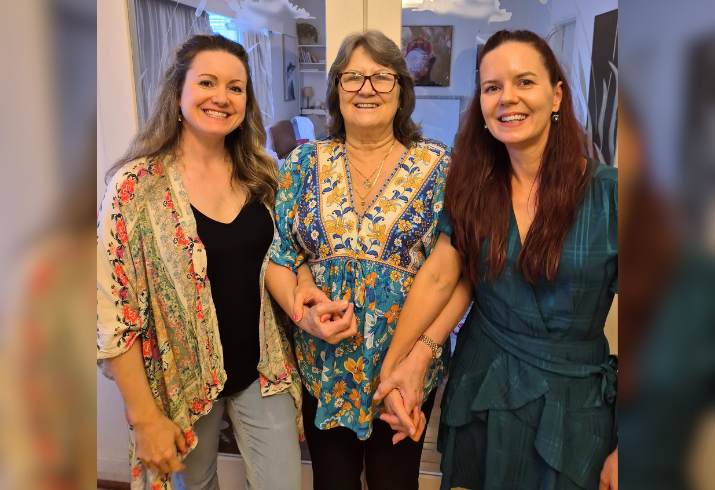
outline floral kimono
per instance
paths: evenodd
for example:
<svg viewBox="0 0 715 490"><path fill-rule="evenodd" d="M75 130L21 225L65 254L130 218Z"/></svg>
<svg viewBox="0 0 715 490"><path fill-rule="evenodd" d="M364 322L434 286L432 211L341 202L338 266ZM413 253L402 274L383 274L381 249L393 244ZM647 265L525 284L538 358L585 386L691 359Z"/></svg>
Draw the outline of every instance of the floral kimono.
<svg viewBox="0 0 715 490"><path fill-rule="evenodd" d="M191 451L198 442L192 427L199 417L209 412L226 380L223 364L223 353L207 270L206 251L197 234L196 223L176 164L168 156L135 160L120 169L109 184L99 211L97 227L97 360L107 376L106 366L102 361L125 353L137 339L141 342L145 369L150 388L157 405L165 415L180 427ZM273 302L264 286L265 271L269 258L266 254L260 276L261 292L260 361L257 367L263 396L290 391L297 405L297 425L302 435L300 380L287 338L276 316ZM135 434L130 424L130 459L133 490L144 489L145 471L135 452ZM163 476L150 473L152 489L168 489L168 482Z"/></svg>

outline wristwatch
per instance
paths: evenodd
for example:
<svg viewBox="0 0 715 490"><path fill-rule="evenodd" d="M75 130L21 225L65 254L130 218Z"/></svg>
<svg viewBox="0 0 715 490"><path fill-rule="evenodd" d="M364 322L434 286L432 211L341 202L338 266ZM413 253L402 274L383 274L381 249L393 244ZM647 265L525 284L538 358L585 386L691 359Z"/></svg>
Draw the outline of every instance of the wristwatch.
<svg viewBox="0 0 715 490"><path fill-rule="evenodd" d="M435 359L441 356L442 352L442 346L439 345L430 338L423 334L420 336L418 340L423 342L432 350L433 356L432 358Z"/></svg>

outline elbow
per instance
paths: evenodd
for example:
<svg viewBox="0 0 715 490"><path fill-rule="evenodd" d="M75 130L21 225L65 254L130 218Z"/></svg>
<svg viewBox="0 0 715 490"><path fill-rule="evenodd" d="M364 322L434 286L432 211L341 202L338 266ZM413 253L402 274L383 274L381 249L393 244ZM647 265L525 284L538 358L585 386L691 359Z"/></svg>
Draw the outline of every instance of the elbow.
<svg viewBox="0 0 715 490"><path fill-rule="evenodd" d="M459 274L453 274L452 271L445 271L438 268L425 271L425 279L431 290L437 293L452 293L457 284L459 278Z"/></svg>

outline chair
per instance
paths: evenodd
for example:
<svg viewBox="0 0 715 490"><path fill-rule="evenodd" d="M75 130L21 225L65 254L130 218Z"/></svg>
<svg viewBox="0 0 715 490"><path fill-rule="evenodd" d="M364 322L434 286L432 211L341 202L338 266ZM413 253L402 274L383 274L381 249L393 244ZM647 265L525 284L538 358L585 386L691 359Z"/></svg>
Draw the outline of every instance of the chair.
<svg viewBox="0 0 715 490"><path fill-rule="evenodd" d="M266 145L277 154L279 159L284 159L291 151L297 147L296 136L291 122L287 120L281 120L267 127L267 141Z"/></svg>

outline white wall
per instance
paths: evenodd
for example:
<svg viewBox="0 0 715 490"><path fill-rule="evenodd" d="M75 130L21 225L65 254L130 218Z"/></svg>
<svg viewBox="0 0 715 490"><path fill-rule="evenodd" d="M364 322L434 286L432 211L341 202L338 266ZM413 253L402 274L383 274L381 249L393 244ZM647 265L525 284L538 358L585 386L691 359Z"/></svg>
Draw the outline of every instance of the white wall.
<svg viewBox="0 0 715 490"><path fill-rule="evenodd" d="M98 203L105 190L104 173L124 152L138 127L133 79L128 17L125 0L103 0L97 3L97 121L98 155L97 179ZM98 478L120 481L129 481L128 460L128 435L121 397L114 383L105 379L98 369L97 374L97 472Z"/></svg>
<svg viewBox="0 0 715 490"><path fill-rule="evenodd" d="M491 34L502 29L529 29L544 37L557 25L570 19L577 19L574 59L568 61L571 66L578 66L578 56L581 57L586 82L588 86L594 21L595 16L618 8L617 0L548 0L545 5L536 0L501 0L500 7L513 14L509 21L489 23L485 20L475 20L456 15L438 15L427 11L415 12L405 8L402 12L402 25L453 25L453 33L451 87L416 87L417 96L458 96L463 98L461 110L465 110L475 88L474 80L476 57L476 36L480 34ZM587 102L587 92L584 98Z"/></svg>
<svg viewBox="0 0 715 490"><path fill-rule="evenodd" d="M586 86L583 100L576 112L585 115L587 111L588 94L590 87L590 77L591 55L593 39L594 21L596 16L618 8L618 0L549 0L552 13L552 22L554 27L571 19L576 19L575 46L572 60L563 60L568 64L567 69L573 73L572 85L575 85L578 69L580 65ZM572 88L577 91L581 85L577 85Z"/></svg>
<svg viewBox="0 0 715 490"><path fill-rule="evenodd" d="M282 36L277 33L271 33L271 51L272 63L274 110L275 117L273 123L284 119L289 120L299 115L300 107L306 104L299 92L297 99L293 101L284 101ZM326 45L326 9L325 0L292 0L293 4L308 11L315 19L300 19L284 18L284 33L297 38L296 23L307 23L316 27L318 31L318 39L317 44ZM311 103L317 103L325 100L325 71L305 74L297 73L300 88L307 85L312 86L316 95L311 99ZM318 125L322 124L317 117L310 117L316 127L316 134L319 134Z"/></svg>
<svg viewBox="0 0 715 490"><path fill-rule="evenodd" d="M271 51L272 77L272 87L274 111L274 117L270 122L271 124L284 119L290 120L299 114L299 106L300 98L299 93L294 101L285 101L284 92L283 58L282 33L270 33ZM287 22L284 22L284 28L285 34L295 37L297 43L296 24L294 18Z"/></svg>
<svg viewBox="0 0 715 490"><path fill-rule="evenodd" d="M485 19L474 20L466 18L460 15L441 15L426 11L415 12L408 9L402 9L402 25L440 25L453 26L453 36L451 70L451 85L447 87L416 87L416 95L421 96L457 96L462 98L461 105L461 111L465 110L472 97L475 86L474 79L476 67L476 36L480 34L491 34L502 29L530 29L541 35L546 35L549 30L549 6L541 4L538 0L502 0L500 7L512 13L511 19L507 21L490 23Z"/></svg>

